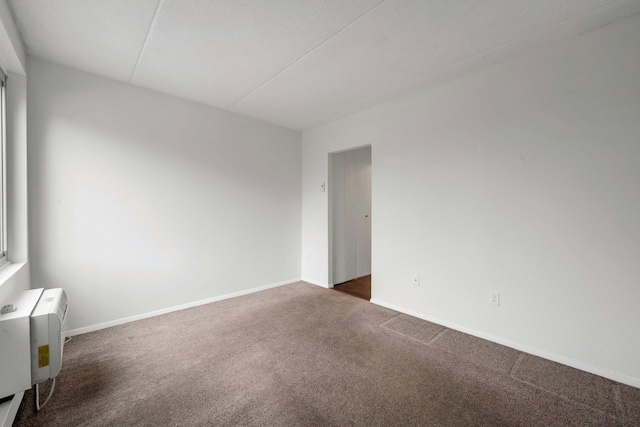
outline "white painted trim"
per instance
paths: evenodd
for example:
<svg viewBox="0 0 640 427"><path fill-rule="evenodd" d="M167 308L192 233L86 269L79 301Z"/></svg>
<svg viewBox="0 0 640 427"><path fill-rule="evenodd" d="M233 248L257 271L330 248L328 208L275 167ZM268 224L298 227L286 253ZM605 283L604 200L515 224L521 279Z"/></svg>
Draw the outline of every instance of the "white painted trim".
<svg viewBox="0 0 640 427"><path fill-rule="evenodd" d="M24 390L15 394L12 400L8 401L4 403L0 404L0 427L11 427L13 423L21 402L23 398Z"/></svg>
<svg viewBox="0 0 640 427"><path fill-rule="evenodd" d="M458 331L484 339L530 354L565 365L613 380L625 384L638 388L640 388L640 379L636 378L577 360L545 351L538 348L533 347L486 333L427 315L424 315L384 301L372 298L369 302L384 307L452 329Z"/></svg>
<svg viewBox="0 0 640 427"><path fill-rule="evenodd" d="M81 328L79 328L67 331L67 336L73 336L87 333L115 326L160 315L190 308L223 300L253 293L289 284L300 281L300 277L257 287L232 293L192 302L137 315L106 322Z"/></svg>
<svg viewBox="0 0 640 427"><path fill-rule="evenodd" d="M333 288L333 285L319 282L313 280L302 278L301 280L308 283L324 288L329 289Z"/></svg>
<svg viewBox="0 0 640 427"><path fill-rule="evenodd" d="M9 262L0 266L0 286L10 279L21 269L27 264L23 262L13 263Z"/></svg>

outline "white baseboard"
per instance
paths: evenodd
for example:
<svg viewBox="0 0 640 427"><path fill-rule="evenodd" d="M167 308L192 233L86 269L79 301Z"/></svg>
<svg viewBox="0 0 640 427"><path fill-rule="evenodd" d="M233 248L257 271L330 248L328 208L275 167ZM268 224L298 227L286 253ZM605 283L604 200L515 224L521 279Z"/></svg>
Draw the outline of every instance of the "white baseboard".
<svg viewBox="0 0 640 427"><path fill-rule="evenodd" d="M15 394L13 398L9 401L0 404L0 427L12 427L16 415L23 398L24 390Z"/></svg>
<svg viewBox="0 0 640 427"><path fill-rule="evenodd" d="M110 321L98 324L67 331L66 336L73 336L91 332L123 324L156 316L176 311L194 307L236 297L253 293L281 286L297 282L302 279L296 278L288 280L232 293L170 307L150 312Z"/></svg>
<svg viewBox="0 0 640 427"><path fill-rule="evenodd" d="M559 355L513 341L489 334L470 328L429 316L421 314L387 302L372 298L369 302L384 307L415 317L455 330L484 339L533 355L565 365L613 380L625 384L638 388L640 388L640 379L629 376L564 356Z"/></svg>
<svg viewBox="0 0 640 427"><path fill-rule="evenodd" d="M304 278L301 279L301 280L308 283L324 288L328 289L333 288L333 285L322 283L312 280Z"/></svg>

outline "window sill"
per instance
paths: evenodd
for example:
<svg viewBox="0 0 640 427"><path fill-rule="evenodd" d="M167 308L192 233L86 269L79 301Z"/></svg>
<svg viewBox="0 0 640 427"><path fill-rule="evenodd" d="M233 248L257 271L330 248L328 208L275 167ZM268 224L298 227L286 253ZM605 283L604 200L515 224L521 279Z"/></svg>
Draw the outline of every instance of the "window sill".
<svg viewBox="0 0 640 427"><path fill-rule="evenodd" d="M26 266L26 262L13 263L9 262L0 268L0 286L1 286L10 279L25 266Z"/></svg>

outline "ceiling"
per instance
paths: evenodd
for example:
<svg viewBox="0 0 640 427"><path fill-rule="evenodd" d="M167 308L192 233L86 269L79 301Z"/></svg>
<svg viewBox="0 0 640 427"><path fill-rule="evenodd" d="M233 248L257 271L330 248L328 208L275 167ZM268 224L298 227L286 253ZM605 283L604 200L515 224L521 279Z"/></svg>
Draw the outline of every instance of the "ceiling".
<svg viewBox="0 0 640 427"><path fill-rule="evenodd" d="M28 54L71 67L249 116L290 128L303 130L479 69L521 53L565 39L640 12L640 0L118 0L7 0Z"/></svg>

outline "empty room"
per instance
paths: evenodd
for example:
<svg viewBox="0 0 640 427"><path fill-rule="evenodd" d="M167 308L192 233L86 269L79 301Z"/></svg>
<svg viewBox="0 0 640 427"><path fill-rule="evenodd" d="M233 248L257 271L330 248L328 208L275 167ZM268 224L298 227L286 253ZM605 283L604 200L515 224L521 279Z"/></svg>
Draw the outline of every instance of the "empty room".
<svg viewBox="0 0 640 427"><path fill-rule="evenodd" d="M640 426L640 0L0 0L0 182L0 426Z"/></svg>

